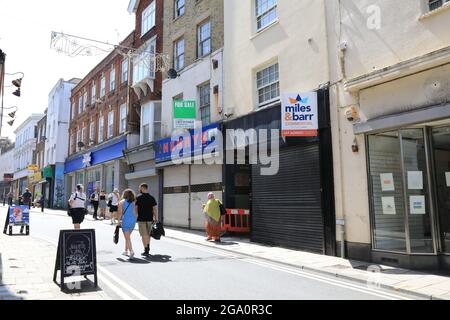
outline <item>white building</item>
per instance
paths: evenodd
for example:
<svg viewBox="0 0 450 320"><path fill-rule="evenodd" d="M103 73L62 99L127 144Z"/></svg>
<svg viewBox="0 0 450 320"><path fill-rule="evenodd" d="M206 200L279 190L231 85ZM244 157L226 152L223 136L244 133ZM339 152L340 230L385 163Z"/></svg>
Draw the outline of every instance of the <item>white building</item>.
<svg viewBox="0 0 450 320"><path fill-rule="evenodd" d="M68 81L60 79L49 94L48 100L47 125L45 135L40 134L37 136L45 136L45 146L43 172L43 177L49 185L48 188L50 193L49 198L54 207L62 207L64 194L64 162L68 155L69 143L70 100L71 95L71 91L80 81L80 79L72 79Z"/></svg>
<svg viewBox="0 0 450 320"><path fill-rule="evenodd" d="M19 194L24 192L25 189L31 187L31 181L28 180L29 175L28 166L35 164L34 153L36 149L36 140L37 135L36 128L38 122L45 114L33 113L14 131L16 138L14 152L14 178L13 189L17 198Z"/></svg>
<svg viewBox="0 0 450 320"><path fill-rule="evenodd" d="M9 175L13 174L14 170L14 144L10 145L1 149L0 160L0 197L4 197L10 190L11 184L10 178L4 175Z"/></svg>

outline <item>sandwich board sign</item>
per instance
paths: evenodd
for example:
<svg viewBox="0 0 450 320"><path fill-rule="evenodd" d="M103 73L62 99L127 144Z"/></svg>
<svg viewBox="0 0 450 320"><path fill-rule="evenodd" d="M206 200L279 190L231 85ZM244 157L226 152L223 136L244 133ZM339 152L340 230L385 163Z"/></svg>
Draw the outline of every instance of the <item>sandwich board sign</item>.
<svg viewBox="0 0 450 320"><path fill-rule="evenodd" d="M57 272L60 271L61 279L60 286L62 291L64 291L65 285L65 278L69 277L94 275L95 288L98 286L97 273L97 264L96 247L95 230L91 229L84 230L61 230L60 232L53 280L56 284Z"/></svg>
<svg viewBox="0 0 450 320"><path fill-rule="evenodd" d="M26 227L26 235L29 235L30 214L30 210L29 206L24 206L12 206L8 207L4 228L3 233L6 234L12 235L13 227L17 226L21 227L21 234Z"/></svg>

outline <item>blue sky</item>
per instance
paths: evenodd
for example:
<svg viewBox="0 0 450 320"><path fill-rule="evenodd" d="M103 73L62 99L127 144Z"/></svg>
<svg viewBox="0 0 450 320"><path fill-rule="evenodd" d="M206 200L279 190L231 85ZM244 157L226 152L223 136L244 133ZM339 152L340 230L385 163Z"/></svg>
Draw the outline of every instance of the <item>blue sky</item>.
<svg viewBox="0 0 450 320"><path fill-rule="evenodd" d="M0 48L7 54L6 63L6 72L11 73L20 71L25 73L22 88L22 97L18 98L12 95L14 88L6 88L4 107L19 106L17 119L12 128L6 122L11 119L4 117L2 136L8 136L14 140L13 130L32 113L43 112L48 104L48 94L59 79L83 78L105 55L90 57L80 57L72 58L56 52L50 49L51 30L104 41L111 43L116 43L126 37L134 28L134 17L127 12L129 0L42 0L38 1L22 0L0 0ZM6 86L14 78L6 76Z"/></svg>

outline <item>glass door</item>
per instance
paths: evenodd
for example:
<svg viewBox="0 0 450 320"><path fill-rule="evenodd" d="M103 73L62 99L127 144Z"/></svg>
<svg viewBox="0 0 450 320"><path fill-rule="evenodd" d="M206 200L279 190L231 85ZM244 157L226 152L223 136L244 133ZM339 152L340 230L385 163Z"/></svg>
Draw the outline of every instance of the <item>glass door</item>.
<svg viewBox="0 0 450 320"><path fill-rule="evenodd" d="M442 128L436 128L432 130L434 164L436 187L437 201L437 212L439 224L439 230L441 241L441 250L446 253L450 253L450 126Z"/></svg>

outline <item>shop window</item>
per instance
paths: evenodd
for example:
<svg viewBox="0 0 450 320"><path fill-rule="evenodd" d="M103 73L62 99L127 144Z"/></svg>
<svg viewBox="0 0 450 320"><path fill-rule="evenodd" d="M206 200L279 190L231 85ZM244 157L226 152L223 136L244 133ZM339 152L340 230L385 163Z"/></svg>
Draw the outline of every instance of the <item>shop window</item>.
<svg viewBox="0 0 450 320"><path fill-rule="evenodd" d="M105 190L107 193L111 193L114 189L114 166L107 166L106 169L106 183Z"/></svg>
<svg viewBox="0 0 450 320"><path fill-rule="evenodd" d="M409 129L368 136L371 198L374 248L381 250L412 253L430 253L434 252L430 212L430 205L426 154L424 142L424 129Z"/></svg>

